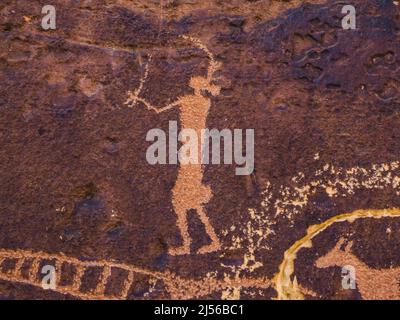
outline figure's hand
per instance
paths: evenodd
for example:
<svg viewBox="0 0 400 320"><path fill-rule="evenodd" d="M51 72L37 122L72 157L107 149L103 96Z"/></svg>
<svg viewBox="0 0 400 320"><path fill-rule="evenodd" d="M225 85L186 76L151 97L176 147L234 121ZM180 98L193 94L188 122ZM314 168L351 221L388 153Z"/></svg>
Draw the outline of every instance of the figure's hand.
<svg viewBox="0 0 400 320"><path fill-rule="evenodd" d="M128 98L126 102L124 104L131 108L133 108L136 104L138 100L138 94L137 90L133 93L130 91L128 91Z"/></svg>

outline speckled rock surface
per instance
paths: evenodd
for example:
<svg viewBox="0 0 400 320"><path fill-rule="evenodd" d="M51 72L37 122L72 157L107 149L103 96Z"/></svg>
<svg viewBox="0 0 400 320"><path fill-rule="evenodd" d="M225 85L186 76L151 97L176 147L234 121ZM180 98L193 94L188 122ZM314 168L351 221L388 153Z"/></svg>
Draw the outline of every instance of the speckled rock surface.
<svg viewBox="0 0 400 320"><path fill-rule="evenodd" d="M286 251L306 234L308 228L340 215L358 210L380 210L400 207L400 95L400 9L393 1L375 0L351 1L357 10L357 30L342 30L342 3L329 0L310 3L299 1L131 1L125 0L53 1L57 14L57 30L44 31L41 26L43 0L3 0L0 5L0 248L4 249L1 267L0 297L8 299L40 298L44 299L105 298L117 297L130 299L211 298L271 299L277 296L279 284L276 279ZM255 170L251 176L236 176L234 165L204 165L203 182L211 188L212 196L204 208L221 243L219 251L201 255L195 252L210 241L205 228L194 209L188 211L191 254L170 256L168 248L182 244L172 201L172 191L179 173L179 165L150 165L146 160L146 133L154 127L168 131L169 121L179 121L179 109L157 114L138 103L133 109L126 106L128 92L138 89L148 64L148 75L140 95L154 105L163 106L193 92L189 85L192 76L206 76L210 61L204 51L182 38L182 34L197 38L206 46L220 65L217 75L221 94L210 97L211 105L206 121L208 129L255 129ZM400 297L396 272L386 277L387 269L399 267L400 222L397 217L356 219L353 223L338 221L316 235L310 248L298 251L291 280L296 278L302 297L308 299L346 299L379 298L389 291ZM341 285L341 265L318 268L315 262L332 250L341 237L352 242L351 253L360 264L356 290L344 290ZM45 291L37 285L40 273L30 278L29 271L35 259L41 260L37 267L60 260L57 288L65 289ZM112 269L102 289L98 287L107 266ZM81 284L76 282L76 274L83 265ZM86 261L97 261L99 265L85 268Z"/></svg>

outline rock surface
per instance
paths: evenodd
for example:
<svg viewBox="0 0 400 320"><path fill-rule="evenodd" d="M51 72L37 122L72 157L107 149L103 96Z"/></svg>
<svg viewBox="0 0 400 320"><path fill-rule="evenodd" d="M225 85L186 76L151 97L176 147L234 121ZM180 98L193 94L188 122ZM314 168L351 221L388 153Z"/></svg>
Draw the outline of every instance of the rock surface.
<svg viewBox="0 0 400 320"><path fill-rule="evenodd" d="M342 30L342 4L330 0L310 3L299 1L235 0L229 1L137 1L119 0L53 1L57 14L57 29L45 31L41 27L43 0L2 0L0 8L0 247L24 255L24 250L64 255L84 261L113 262L136 267L137 271L124 299L187 298L218 298L269 299L277 297L277 284L273 280L284 258L284 252L305 235L308 228L339 215L361 209L383 209L400 207L400 91L400 9L393 1L353 0L357 13L357 30ZM150 165L146 160L146 133L155 127L168 131L169 121L180 121L178 109L158 114L138 103L132 108L127 107L128 92L138 89L148 66L148 76L139 95L154 105L164 106L193 91L189 84L193 76L205 76L210 62L204 51L182 38L184 34L201 40L220 65L215 83L221 88L220 95L210 96L211 106L207 119L208 129L255 129L255 170L251 176L235 176L235 165L206 165L202 182L210 187L213 197L203 206L222 245L219 251L197 255L197 250L211 241L195 210L189 210L189 233L192 240L190 255L168 255L168 248L182 244L172 201L172 190L179 174L178 165ZM399 266L400 222L394 218L360 219L352 223L339 222L316 235L311 248L300 250L293 266L303 299L359 299L374 290L374 283L366 284L367 289L344 290L341 286L341 266L318 268L314 261L330 252L341 237L353 243L351 252L366 265L365 274L380 269L383 276L388 268ZM30 278L23 272L12 281L1 278L0 293L1 298L34 298L57 299L91 297L103 271L87 270L79 288L70 292L45 291L17 280ZM101 297L118 296L127 274L115 267ZM2 272L14 269L12 258L7 258L1 265ZM383 291L400 289L391 287L389 279ZM32 260L26 259L22 267L28 268ZM66 261L61 267L63 274L68 267ZM69 272L71 280L79 268Z"/></svg>

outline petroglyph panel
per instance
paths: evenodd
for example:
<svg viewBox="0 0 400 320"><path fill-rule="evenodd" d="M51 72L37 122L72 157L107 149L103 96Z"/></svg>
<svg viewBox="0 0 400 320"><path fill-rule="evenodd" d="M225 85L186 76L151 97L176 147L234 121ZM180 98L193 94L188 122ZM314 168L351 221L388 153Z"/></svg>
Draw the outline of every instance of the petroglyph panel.
<svg viewBox="0 0 400 320"><path fill-rule="evenodd" d="M56 29L42 30L42 2L2 0L0 10L0 298L23 299L398 299L400 224L400 128L399 124L400 18L397 1L354 0L356 27L343 28L343 4L333 0L315 1L241 0L219 1L132 1L128 0L52 1L57 13ZM179 158L177 152L189 142L171 139L170 122L176 123L178 132L190 128L198 135L203 129L254 130L254 171L242 176L236 174L237 164L189 163L150 164L146 156L149 147L148 132L154 128L166 133L167 155ZM43 290L43 266L55 267L56 288ZM351 276L343 271L349 266L354 268L355 289L342 286ZM228 141L224 140L219 153L222 159ZM243 136L243 152L251 151ZM203 140L194 146L201 151Z"/></svg>

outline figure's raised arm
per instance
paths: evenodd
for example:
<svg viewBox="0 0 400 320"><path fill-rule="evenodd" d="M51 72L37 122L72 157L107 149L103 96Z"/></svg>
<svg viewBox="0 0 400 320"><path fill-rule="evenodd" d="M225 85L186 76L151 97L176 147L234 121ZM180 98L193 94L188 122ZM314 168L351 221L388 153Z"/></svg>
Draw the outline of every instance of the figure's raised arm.
<svg viewBox="0 0 400 320"><path fill-rule="evenodd" d="M129 106L127 107L133 108L137 102L140 102L144 104L148 110L154 111L158 114L171 109L179 105L180 101L178 100L164 107L158 107L154 106L144 99L134 95L132 92L129 92L129 97L127 101L124 103Z"/></svg>

